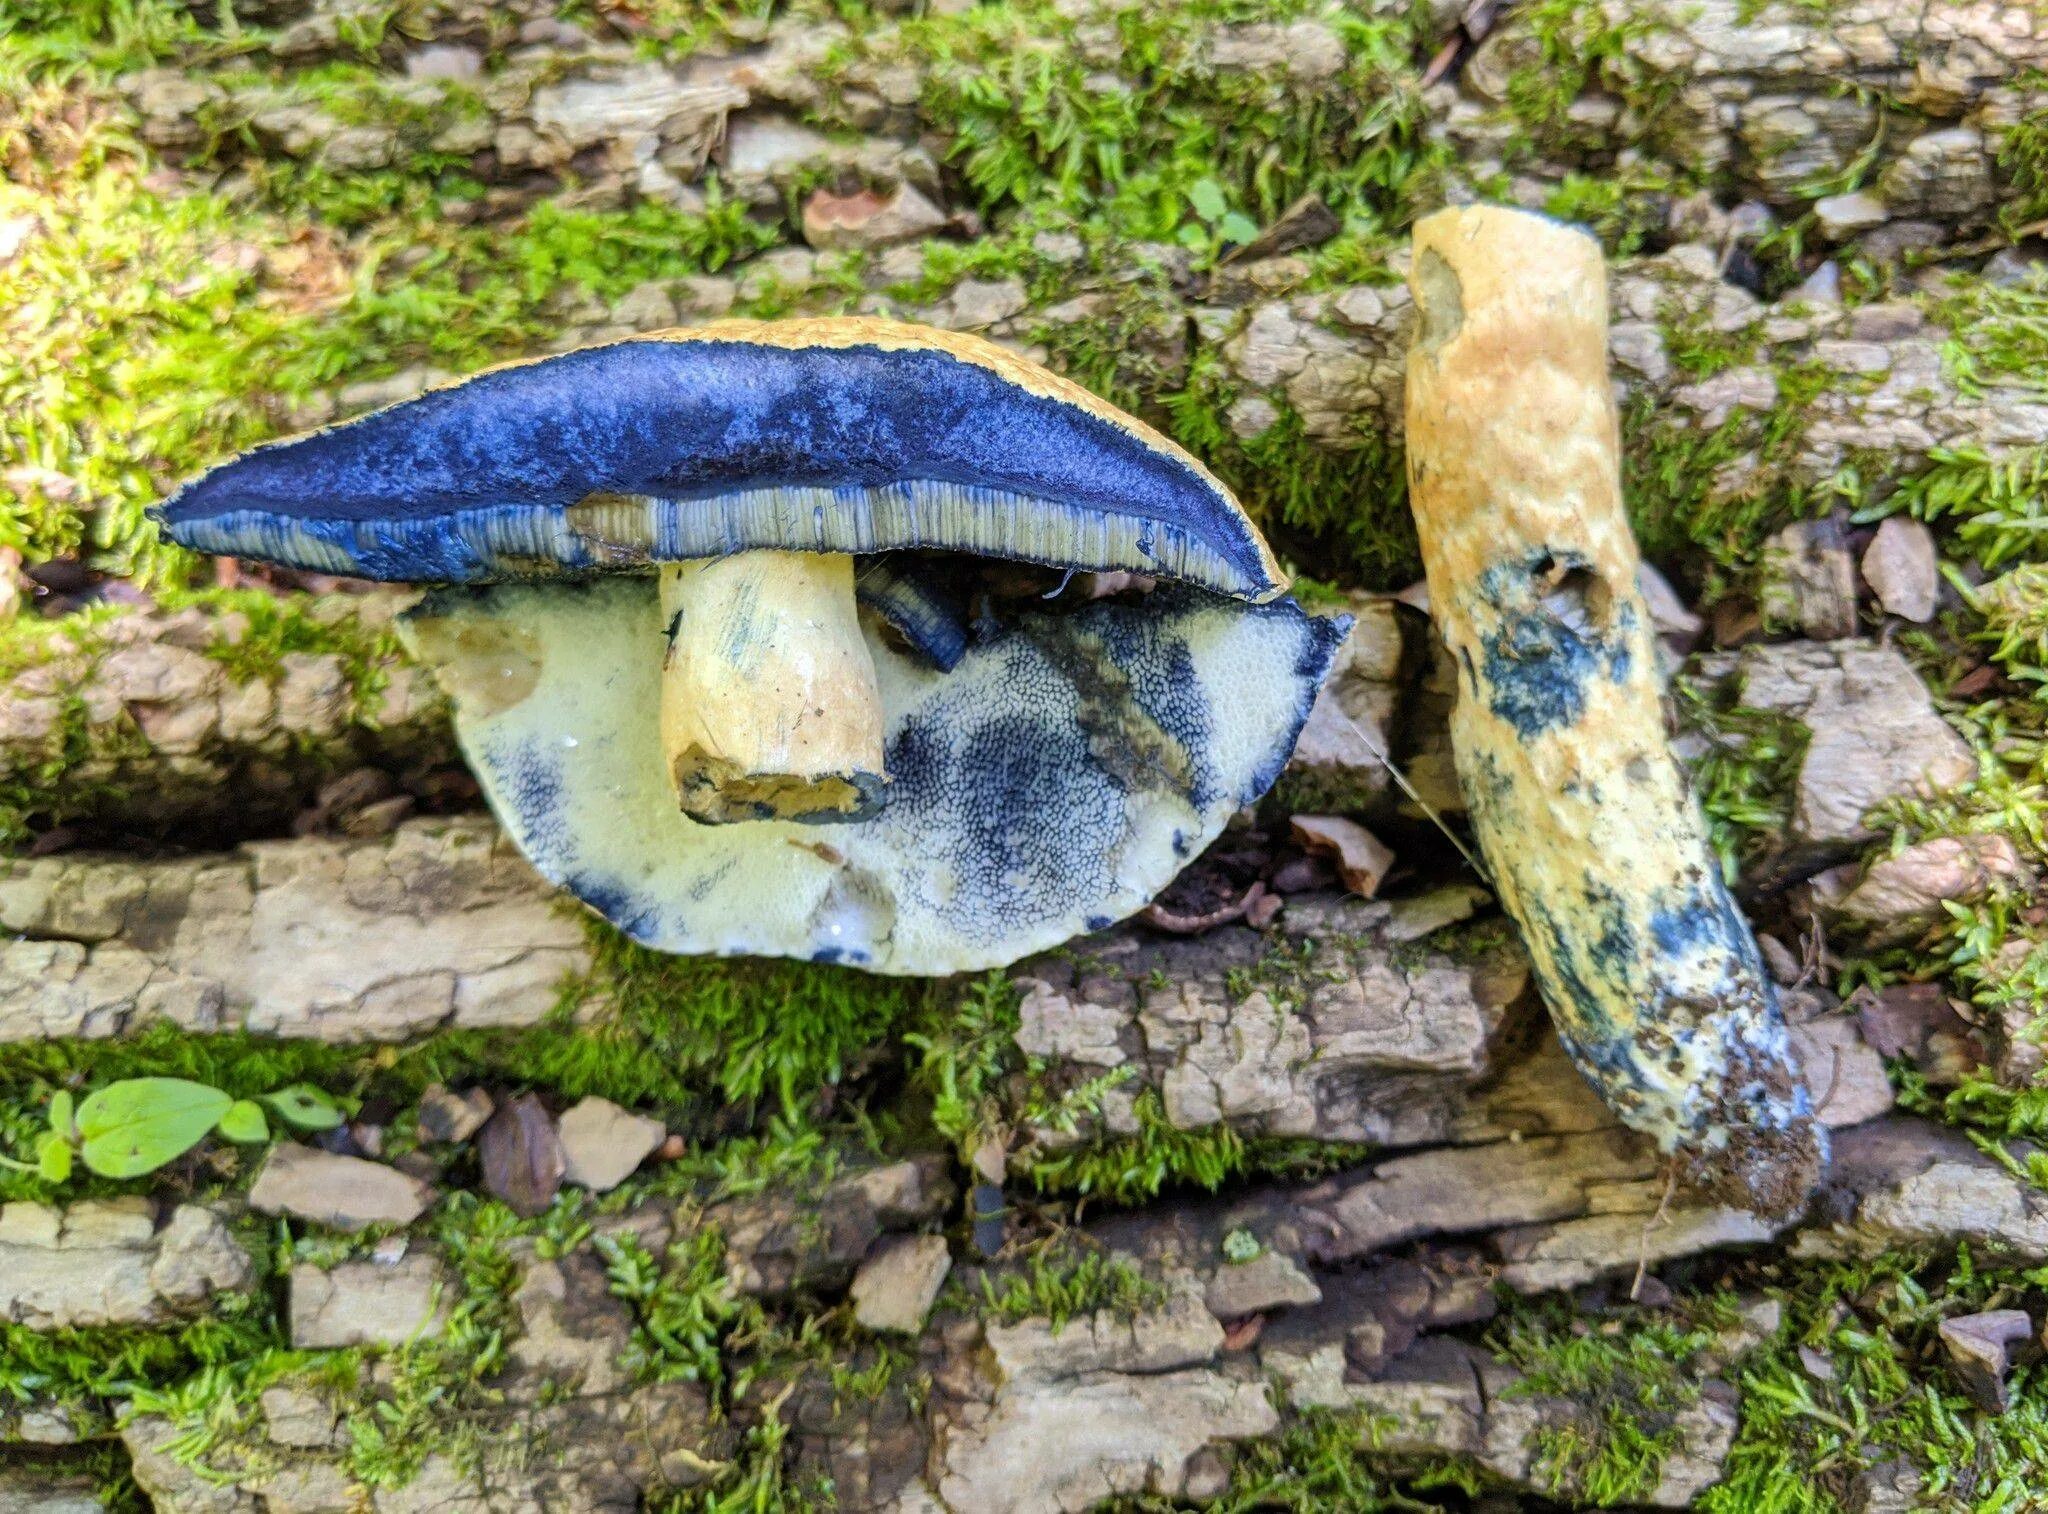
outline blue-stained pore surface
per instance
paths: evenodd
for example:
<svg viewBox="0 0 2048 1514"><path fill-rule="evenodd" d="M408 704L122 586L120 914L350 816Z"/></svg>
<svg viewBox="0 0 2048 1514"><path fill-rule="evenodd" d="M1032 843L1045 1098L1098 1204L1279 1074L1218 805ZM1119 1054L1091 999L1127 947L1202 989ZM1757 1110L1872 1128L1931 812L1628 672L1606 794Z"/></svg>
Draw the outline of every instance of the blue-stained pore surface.
<svg viewBox="0 0 2048 1514"><path fill-rule="evenodd" d="M1242 805L1257 798L1286 757L1343 637L1343 623L1307 616L1289 599L1253 606L1194 589L1163 587L1138 604L1107 601L1017 616L996 638L974 642L949 674L870 635L885 716L886 800L869 820L818 827L770 821L706 827L681 816L669 786L658 733L659 612L652 583L615 577L586 584L440 591L413 613L414 619L464 618L468 645L487 650L499 634L520 642L541 674L531 694L502 708L457 702L457 732L494 808L533 865L645 944L669 951L832 958L889 973L949 973L1003 965L1141 909Z"/></svg>
<svg viewBox="0 0 2048 1514"><path fill-rule="evenodd" d="M1088 569L1132 569L1184 580L1235 597L1264 601L1282 587L1257 534L1229 494L1182 456L1073 401L1036 394L990 369L937 350L774 346L737 339L636 339L489 372L356 420L248 452L189 483L160 509L170 538L198 550L393 581L470 583L598 571L761 548L868 553L923 547Z"/></svg>

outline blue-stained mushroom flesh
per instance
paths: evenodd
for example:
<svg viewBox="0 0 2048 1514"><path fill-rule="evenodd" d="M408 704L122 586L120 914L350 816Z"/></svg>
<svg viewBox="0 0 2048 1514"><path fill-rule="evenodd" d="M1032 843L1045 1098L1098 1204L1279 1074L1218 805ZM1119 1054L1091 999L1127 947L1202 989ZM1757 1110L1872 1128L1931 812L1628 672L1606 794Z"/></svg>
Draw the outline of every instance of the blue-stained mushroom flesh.
<svg viewBox="0 0 2048 1514"><path fill-rule="evenodd" d="M1075 387L985 341L846 317L808 322L736 323L626 341L490 371L368 416L251 451L188 484L161 511L172 539L199 550L387 581L464 583L615 569L761 548L859 554L926 547L1089 570L1129 570L1173 578L1250 600L1270 599L1285 586L1268 549L1227 490L1172 442Z"/></svg>

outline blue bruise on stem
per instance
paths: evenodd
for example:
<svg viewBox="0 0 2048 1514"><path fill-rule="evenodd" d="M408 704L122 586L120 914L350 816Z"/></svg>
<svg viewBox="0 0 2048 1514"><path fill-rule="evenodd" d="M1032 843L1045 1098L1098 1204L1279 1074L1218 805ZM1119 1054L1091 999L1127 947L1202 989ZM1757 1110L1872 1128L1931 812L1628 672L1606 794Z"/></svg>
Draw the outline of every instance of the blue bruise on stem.
<svg viewBox="0 0 2048 1514"><path fill-rule="evenodd" d="M1479 577L1478 594L1496 609L1498 625L1481 636L1487 701L1493 713L1527 739L1576 725L1585 715L1587 684L1600 677L1619 684L1629 677L1633 661L1630 643L1636 627L1633 609L1624 604L1608 625L1600 617L1566 614L1539 594L1535 576L1552 561L1546 553L1530 564L1496 564ZM1573 572L1585 566L1566 558L1562 565Z"/></svg>
<svg viewBox="0 0 2048 1514"><path fill-rule="evenodd" d="M951 671L966 653L971 638L966 597L941 569L917 561L911 554L884 554L862 559L855 571L856 600L876 612L941 671Z"/></svg>
<svg viewBox="0 0 2048 1514"><path fill-rule="evenodd" d="M198 550L393 581L467 583L619 569L761 548L862 553L930 547L1081 569L1147 571L1255 602L1274 598L1285 586L1263 542L1228 492L1180 450L1082 394L1045 393L943 349L935 345L779 345L738 335L679 340L635 339L496 370L310 435L257 448L191 482L160 509L170 538Z"/></svg>

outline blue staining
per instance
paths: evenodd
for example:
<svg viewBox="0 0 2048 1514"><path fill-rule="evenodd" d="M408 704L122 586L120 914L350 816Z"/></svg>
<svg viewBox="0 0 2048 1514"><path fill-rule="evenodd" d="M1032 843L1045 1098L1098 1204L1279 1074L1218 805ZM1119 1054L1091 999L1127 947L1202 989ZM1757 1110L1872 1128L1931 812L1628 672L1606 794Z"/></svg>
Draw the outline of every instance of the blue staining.
<svg viewBox="0 0 2048 1514"><path fill-rule="evenodd" d="M337 551L363 576L410 581L469 581L538 571L592 565L567 526L566 511L592 493L651 498L714 521L737 494L773 489L892 490L919 483L978 493L999 534L1010 512L1052 510L1117 519L1142 560L1175 570L1161 551L1174 545L1212 560L1220 590L1263 595L1276 587L1257 535L1226 494L1188 462L1079 404L1031 393L990 370L934 350L771 346L739 340L634 340L495 371L354 421L252 451L187 484L159 513L167 534L185 544L331 568ZM963 546L917 532L907 495L890 514L895 538L862 547ZM732 547L777 545L765 512Z"/></svg>

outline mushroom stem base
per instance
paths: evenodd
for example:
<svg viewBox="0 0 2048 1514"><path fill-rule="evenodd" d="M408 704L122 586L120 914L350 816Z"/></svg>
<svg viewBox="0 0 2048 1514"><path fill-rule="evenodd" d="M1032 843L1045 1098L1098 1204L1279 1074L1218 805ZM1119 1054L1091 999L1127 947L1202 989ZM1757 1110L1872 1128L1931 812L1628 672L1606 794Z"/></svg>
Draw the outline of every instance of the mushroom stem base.
<svg viewBox="0 0 2048 1514"><path fill-rule="evenodd" d="M851 556L755 550L722 558L665 564L660 571L661 614L668 633L661 683L660 726L667 767L682 811L703 823L727 823L766 819L853 821L871 811L884 783L883 722L873 659L858 627Z"/></svg>

